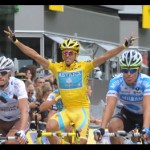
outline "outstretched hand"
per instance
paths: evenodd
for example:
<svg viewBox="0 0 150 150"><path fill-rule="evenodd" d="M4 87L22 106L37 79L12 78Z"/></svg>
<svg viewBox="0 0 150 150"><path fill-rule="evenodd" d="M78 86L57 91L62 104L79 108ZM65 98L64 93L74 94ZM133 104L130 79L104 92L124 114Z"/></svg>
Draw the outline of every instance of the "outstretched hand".
<svg viewBox="0 0 150 150"><path fill-rule="evenodd" d="M14 34L8 25L8 31L4 30L4 31L7 35L9 39L13 42L15 42L17 40L15 36L15 32Z"/></svg>
<svg viewBox="0 0 150 150"><path fill-rule="evenodd" d="M130 37L131 38L125 38L125 44L124 42L125 47L133 46L134 45L134 41L140 38L138 37L134 37L133 34L133 32Z"/></svg>

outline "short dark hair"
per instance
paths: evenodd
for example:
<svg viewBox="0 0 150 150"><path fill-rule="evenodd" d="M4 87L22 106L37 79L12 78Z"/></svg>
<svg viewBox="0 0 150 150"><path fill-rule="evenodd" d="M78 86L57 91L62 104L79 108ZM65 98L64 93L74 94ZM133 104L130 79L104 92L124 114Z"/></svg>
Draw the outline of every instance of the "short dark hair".
<svg viewBox="0 0 150 150"><path fill-rule="evenodd" d="M57 82L56 77L53 82L53 85L57 85Z"/></svg>

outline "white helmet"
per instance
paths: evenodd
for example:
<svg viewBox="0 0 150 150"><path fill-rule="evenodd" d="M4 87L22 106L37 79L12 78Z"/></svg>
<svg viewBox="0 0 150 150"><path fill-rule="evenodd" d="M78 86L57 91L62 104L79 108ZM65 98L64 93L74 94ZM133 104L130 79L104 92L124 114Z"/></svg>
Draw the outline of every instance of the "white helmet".
<svg viewBox="0 0 150 150"><path fill-rule="evenodd" d="M119 61L121 68L126 67L140 67L142 64L142 56L138 51L134 50L131 50L123 52L121 56Z"/></svg>
<svg viewBox="0 0 150 150"><path fill-rule="evenodd" d="M13 70L14 66L14 64L12 60L8 58L5 57L5 56L1 56L3 57L0 57L0 70Z"/></svg>

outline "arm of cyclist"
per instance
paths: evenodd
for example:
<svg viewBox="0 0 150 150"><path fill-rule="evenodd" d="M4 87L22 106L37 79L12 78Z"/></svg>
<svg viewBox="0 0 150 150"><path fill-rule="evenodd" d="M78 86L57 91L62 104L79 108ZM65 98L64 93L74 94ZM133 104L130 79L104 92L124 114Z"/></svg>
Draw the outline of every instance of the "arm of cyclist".
<svg viewBox="0 0 150 150"><path fill-rule="evenodd" d="M143 99L143 131L145 131L145 134L142 135L142 138L148 140L146 139L150 138L150 103L149 98L150 100L150 95L145 95Z"/></svg>
<svg viewBox="0 0 150 150"><path fill-rule="evenodd" d="M136 38L131 35L130 38L126 38L125 41L125 43L124 44L120 46L105 53L97 58L94 59L94 67L96 67L102 64L107 60L115 56L125 49L126 48L133 45L134 44L134 40L138 39Z"/></svg>
<svg viewBox="0 0 150 150"><path fill-rule="evenodd" d="M4 31L8 37L21 51L25 54L33 59L38 63L44 67L44 68L48 68L49 64L49 61L42 56L38 54L35 50L27 46L22 43L17 39L16 40L15 33L14 34L8 26L8 31L4 30Z"/></svg>
<svg viewBox="0 0 150 150"><path fill-rule="evenodd" d="M97 141L101 140L102 136L105 134L105 130L107 126L107 125L109 122L114 112L117 100L117 98L112 96L108 96L107 99L107 104L104 111L101 124L100 128L94 131L94 137L95 141Z"/></svg>
<svg viewBox="0 0 150 150"><path fill-rule="evenodd" d="M51 101L46 101L42 103L39 107L40 112L42 112L46 110L50 109L51 106L55 103L57 102L54 100Z"/></svg>
<svg viewBox="0 0 150 150"><path fill-rule="evenodd" d="M49 109L52 105L56 103L61 97L60 95L56 97L53 95L54 96L49 96L48 99L39 106L39 112L42 112ZM52 95L51 93L50 95Z"/></svg>
<svg viewBox="0 0 150 150"><path fill-rule="evenodd" d="M20 135L17 139L17 141L21 144L26 144L27 143L27 139L25 134L25 130L28 123L29 117L29 111L28 100L25 98L21 98L23 99L18 100L18 103L20 111L21 117L20 116L21 120L21 124L19 128L21 129L16 133L20 134Z"/></svg>
<svg viewBox="0 0 150 150"><path fill-rule="evenodd" d="M101 124L101 120L98 118L92 118L91 116L90 121L90 123L95 123L93 124L100 125Z"/></svg>
<svg viewBox="0 0 150 150"><path fill-rule="evenodd" d="M32 109L36 108L38 106L36 102L35 101L33 102L29 102L29 107Z"/></svg>

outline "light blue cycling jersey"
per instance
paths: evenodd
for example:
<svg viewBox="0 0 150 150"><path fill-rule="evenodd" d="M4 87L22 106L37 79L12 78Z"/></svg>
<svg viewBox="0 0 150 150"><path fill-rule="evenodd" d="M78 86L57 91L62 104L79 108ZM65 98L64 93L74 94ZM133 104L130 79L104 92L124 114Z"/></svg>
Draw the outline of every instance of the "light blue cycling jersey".
<svg viewBox="0 0 150 150"><path fill-rule="evenodd" d="M122 73L110 80L110 81L107 94L106 96L112 96L117 97L118 101L119 102L128 110L134 113L139 114L143 114L142 104L143 98L146 95L150 95L150 77L144 74L140 73L139 72L138 78L136 82L136 83L131 86L127 85L123 77L123 75Z"/></svg>

